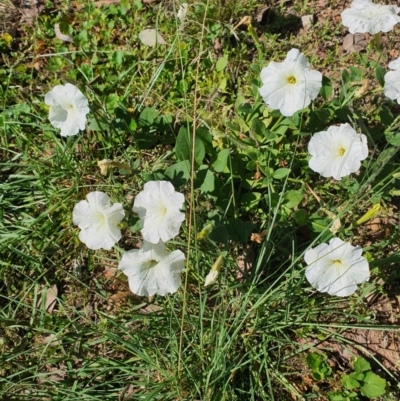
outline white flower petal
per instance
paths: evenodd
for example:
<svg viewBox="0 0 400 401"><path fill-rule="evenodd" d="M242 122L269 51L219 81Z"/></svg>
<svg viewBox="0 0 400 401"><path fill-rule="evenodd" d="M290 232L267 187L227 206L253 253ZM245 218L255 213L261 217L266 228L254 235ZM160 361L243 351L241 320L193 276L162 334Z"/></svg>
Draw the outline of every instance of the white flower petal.
<svg viewBox="0 0 400 401"><path fill-rule="evenodd" d="M165 248L163 243L153 244L145 242L141 249L128 251L123 256L119 264L118 268L124 272L128 277L130 289L134 293L141 296L150 296L155 294L164 295L176 292L181 284L181 273L184 269L185 261L185 256L180 250L176 250L170 253L165 252Z"/></svg>
<svg viewBox="0 0 400 401"><path fill-rule="evenodd" d="M309 161L309 167L313 170L319 173L324 177L332 177L337 180L352 173L357 171L361 165L361 161L365 159L368 155L367 139L365 135L356 133L348 123L342 124L338 127L334 126L329 127L327 131L317 132L311 139L308 146L308 151L312 157Z"/></svg>
<svg viewBox="0 0 400 401"><path fill-rule="evenodd" d="M399 6L375 4L370 0L354 0L352 3L350 8L345 10L341 13L343 25L349 28L350 33L365 33L376 34L379 32L388 32L393 29L394 25L400 22L400 18L397 14L400 10Z"/></svg>
<svg viewBox="0 0 400 401"><path fill-rule="evenodd" d="M384 88L384 95L393 100L397 100L397 103L400 104L400 70L393 70L395 71L390 71L385 74L384 79L385 83Z"/></svg>
<svg viewBox="0 0 400 401"><path fill-rule="evenodd" d="M73 223L77 225L81 230L79 237L82 242L89 248L95 250L102 248L109 250L119 241L122 235L118 226L125 214L121 204L117 203L111 206L109 198L105 193L98 191L88 193L87 199L76 204L73 211Z"/></svg>
<svg viewBox="0 0 400 401"><path fill-rule="evenodd" d="M300 53L298 49L291 49L288 53L286 58L282 63L270 62L268 66L263 68L260 75L263 84L259 91L265 102L268 106L274 109L279 109L283 116L291 116L296 112L306 107L317 97L322 85L322 73L309 69L309 64L304 54Z"/></svg>
<svg viewBox="0 0 400 401"><path fill-rule="evenodd" d="M144 189L136 197L134 202L133 211L139 214L142 225L142 235L146 241L156 244L161 240L165 242L173 238L179 234L180 226L186 217L180 210L184 202L184 198L183 194L177 193L171 183L166 181L151 181L145 184Z"/></svg>
<svg viewBox="0 0 400 401"><path fill-rule="evenodd" d="M393 70L397 70L400 69L400 57L396 59L391 61L390 63L389 61L388 67Z"/></svg>
<svg viewBox="0 0 400 401"><path fill-rule="evenodd" d="M354 247L338 238L332 238L328 244L319 244L316 248L308 250L305 254L305 260L308 266L305 275L310 284L317 290L321 292L326 292L331 295L342 296L349 296L355 292L358 284L362 283L369 280L369 265L366 259L362 257L362 249L359 247Z"/></svg>
<svg viewBox="0 0 400 401"><path fill-rule="evenodd" d="M84 130L86 123L86 115L89 111L87 98L83 94L78 88L71 84L67 83L65 86L61 85L56 86L49 92L45 96L45 103L50 106L49 115L49 120L54 127L61 129L60 135L64 136L70 136L78 134L79 130Z"/></svg>

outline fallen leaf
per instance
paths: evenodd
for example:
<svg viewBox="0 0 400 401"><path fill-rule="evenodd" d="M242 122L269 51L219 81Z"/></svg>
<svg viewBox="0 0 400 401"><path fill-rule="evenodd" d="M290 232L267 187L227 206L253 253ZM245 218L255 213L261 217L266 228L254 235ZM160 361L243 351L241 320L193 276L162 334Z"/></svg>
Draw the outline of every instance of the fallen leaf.
<svg viewBox="0 0 400 401"><path fill-rule="evenodd" d="M250 239L250 241L257 242L255 243L261 244L262 240L263 240L267 233L267 230L263 230L260 234L256 233L252 233Z"/></svg>
<svg viewBox="0 0 400 401"><path fill-rule="evenodd" d="M233 27L232 32L236 30L236 29L242 25L248 26L251 22L251 17L249 16L245 16Z"/></svg>
<svg viewBox="0 0 400 401"><path fill-rule="evenodd" d="M353 34L350 34L346 35L343 41L343 50L348 51L350 51L353 45L354 41L354 36Z"/></svg>
<svg viewBox="0 0 400 401"><path fill-rule="evenodd" d="M140 313L146 314L155 313L162 311L162 307L158 305L151 303L150 303L145 306L145 307L140 309Z"/></svg>
<svg viewBox="0 0 400 401"><path fill-rule="evenodd" d="M368 89L369 87L369 80L367 79L363 79L360 88L353 94L357 97L361 97Z"/></svg>
<svg viewBox="0 0 400 401"><path fill-rule="evenodd" d="M46 345L47 343L50 346L55 346L60 345L60 341L57 338L55 334L50 334L50 335L45 337L42 339L42 343Z"/></svg>
<svg viewBox="0 0 400 401"><path fill-rule="evenodd" d="M321 208L321 210L325 212L330 219L332 219L332 224L330 228L330 230L332 234L336 234L337 232L341 227L341 223L339 218L337 218L337 215L325 208Z"/></svg>
<svg viewBox="0 0 400 401"><path fill-rule="evenodd" d="M54 25L54 27L56 38L57 38L63 41L73 43L73 41L72 37L69 36L62 33L60 30L59 24L58 23Z"/></svg>
<svg viewBox="0 0 400 401"><path fill-rule="evenodd" d="M393 59L398 58L400 53L399 52L398 50L393 48L394 49L389 50L388 53L391 59Z"/></svg>
<svg viewBox="0 0 400 401"><path fill-rule="evenodd" d="M270 8L270 6L265 6L261 8L257 11L257 12L255 16L256 21L261 24L264 22L264 18L266 17L267 13Z"/></svg>
<svg viewBox="0 0 400 401"><path fill-rule="evenodd" d="M362 50L366 48L368 44L366 37L362 34L360 33L356 33L354 36L354 51L357 52Z"/></svg>
<svg viewBox="0 0 400 401"><path fill-rule="evenodd" d="M103 159L103 160L97 162L99 169L100 167L100 173L103 175L107 175L110 167L116 167L125 170L129 172L132 172L132 170L128 164L116 162L108 159Z"/></svg>
<svg viewBox="0 0 400 401"><path fill-rule="evenodd" d="M120 0L100 0L102 1L97 1L93 3L96 7L100 7L104 5L109 5L117 3L119 3L122 1Z"/></svg>
<svg viewBox="0 0 400 401"><path fill-rule="evenodd" d="M19 8L23 16L22 20L27 22L29 26L31 24L33 24L31 20L37 17L44 9L44 2L42 2L38 0L29 0L22 2L20 8Z"/></svg>
<svg viewBox="0 0 400 401"><path fill-rule="evenodd" d="M359 52L367 47L368 43L365 36L363 34L357 33L355 34L350 34L346 35L343 41L343 50L344 50L351 53L355 52Z"/></svg>
<svg viewBox="0 0 400 401"><path fill-rule="evenodd" d="M48 313L52 313L53 310L55 306L57 300L58 290L56 285L53 285L53 286L49 288L45 288L41 291L39 299L36 306L39 310L42 306L43 302L43 298L45 297L45 309Z"/></svg>
<svg viewBox="0 0 400 401"><path fill-rule="evenodd" d="M143 44L148 46L153 47L157 44L159 45L163 45L167 44L167 43L162 36L158 33L156 29L145 29L139 33L139 38Z"/></svg>
<svg viewBox="0 0 400 401"><path fill-rule="evenodd" d="M103 160L97 162L99 169L100 167L100 174L105 176L108 174L108 170L112 162L111 160L107 159L103 159Z"/></svg>

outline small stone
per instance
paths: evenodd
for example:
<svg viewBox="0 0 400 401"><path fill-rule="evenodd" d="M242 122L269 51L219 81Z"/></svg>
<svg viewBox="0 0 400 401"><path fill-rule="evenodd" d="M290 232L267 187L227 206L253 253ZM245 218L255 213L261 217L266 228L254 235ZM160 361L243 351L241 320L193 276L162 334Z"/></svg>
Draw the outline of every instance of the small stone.
<svg viewBox="0 0 400 401"><path fill-rule="evenodd" d="M308 30L312 28L314 21L314 15L310 14L312 15L306 15L301 17L302 25L305 30Z"/></svg>

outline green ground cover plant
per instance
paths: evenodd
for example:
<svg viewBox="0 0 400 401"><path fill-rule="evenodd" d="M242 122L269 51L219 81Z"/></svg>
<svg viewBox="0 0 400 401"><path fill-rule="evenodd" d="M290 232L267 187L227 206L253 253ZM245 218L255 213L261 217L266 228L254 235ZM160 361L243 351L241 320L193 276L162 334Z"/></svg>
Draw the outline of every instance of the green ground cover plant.
<svg viewBox="0 0 400 401"><path fill-rule="evenodd" d="M397 264L399 260L398 196L400 192L398 78L396 9L390 10L393 26L377 32L367 26L362 50L345 52L343 38L350 33L354 49L357 32L341 13L351 5L334 1L282 2L268 6L256 0L190 2L185 6L177 1L148 2L139 0L58 2L29 7L1 0L0 54L0 395L6 400L337 400L398 400L398 308L393 307L389 318L377 309L378 298L388 304L399 295ZM383 348L392 352L390 360L347 334L381 332L389 342ZM164 193L170 193L176 201L163 205ZM272 90L282 80L284 89ZM305 15L311 23L307 28L302 19Z"/></svg>

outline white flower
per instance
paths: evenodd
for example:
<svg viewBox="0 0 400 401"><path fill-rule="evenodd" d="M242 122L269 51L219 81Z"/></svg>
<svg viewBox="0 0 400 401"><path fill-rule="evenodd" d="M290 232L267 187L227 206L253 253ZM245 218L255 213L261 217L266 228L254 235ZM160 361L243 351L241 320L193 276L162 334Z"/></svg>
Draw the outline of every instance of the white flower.
<svg viewBox="0 0 400 401"><path fill-rule="evenodd" d="M309 167L313 170L319 173L324 177L332 177L337 180L352 173L357 171L361 165L361 161L365 159L368 155L367 139L365 135L356 133L354 129L347 123L339 126L330 126L327 131L317 132L311 139L308 146L308 151L312 156L309 162Z"/></svg>
<svg viewBox="0 0 400 401"><path fill-rule="evenodd" d="M179 210L184 204L184 198L183 194L176 192L172 184L166 181L149 181L144 186L144 190L137 195L134 202L133 211L139 214L142 224L142 228L141 233L146 241L156 244L161 240L165 242L173 238L178 235L181 223L184 221L186 215Z"/></svg>
<svg viewBox="0 0 400 401"><path fill-rule="evenodd" d="M393 100L396 100L399 105L400 103L400 57L395 60L391 61L388 66L393 70L386 73L384 77L385 84L384 85L384 95Z"/></svg>
<svg viewBox="0 0 400 401"><path fill-rule="evenodd" d="M400 8L394 5L387 5L375 4L370 0L354 0L349 9L346 9L341 13L343 25L349 28L350 33L365 33L376 34L380 32L388 32L393 29L394 25L400 22L400 17L396 14L399 12Z"/></svg>
<svg viewBox="0 0 400 401"><path fill-rule="evenodd" d="M332 238L328 244L321 244L314 248L307 251L304 257L308 266L305 273L307 279L312 286L317 290L321 292L326 292L331 295L342 296L348 296L353 294L357 288L357 284L365 282L369 280L369 266L368 261L362 256L362 248L358 246L355 247L350 244L345 242L338 238Z"/></svg>
<svg viewBox="0 0 400 401"><path fill-rule="evenodd" d="M179 249L169 253L165 251L165 245L161 241L157 244L152 244L145 241L141 249L128 251L123 256L118 266L128 277L130 290L134 293L141 296L151 296L155 294L164 295L176 292L181 284L181 273L184 269L185 265L185 256Z"/></svg>
<svg viewBox="0 0 400 401"><path fill-rule="evenodd" d="M54 127L61 129L60 136L72 136L78 134L79 130L85 129L86 121L86 115L89 111L88 100L78 88L71 84L67 83L66 85L58 85L45 95L45 103L50 106L49 115L49 120Z"/></svg>
<svg viewBox="0 0 400 401"><path fill-rule="evenodd" d="M185 22L188 10L188 4L186 3L182 3L177 13L177 17L181 23L182 24Z"/></svg>
<svg viewBox="0 0 400 401"><path fill-rule="evenodd" d="M95 250L102 248L108 250L119 241L122 235L118 226L125 214L122 206L119 202L111 206L109 197L104 192L96 191L88 194L86 199L76 204L73 210L73 223L77 225L81 230L79 235L79 239L86 244L88 248Z"/></svg>
<svg viewBox="0 0 400 401"><path fill-rule="evenodd" d="M291 49L287 54L286 58L282 63L274 62L270 62L268 66L263 68L261 72L261 78L263 85L258 91L263 98L265 103L273 109L279 109L283 116L291 116L296 112L308 106L312 100L316 98L322 86L322 74L314 70L310 70L309 64L305 56L296 49Z"/></svg>

